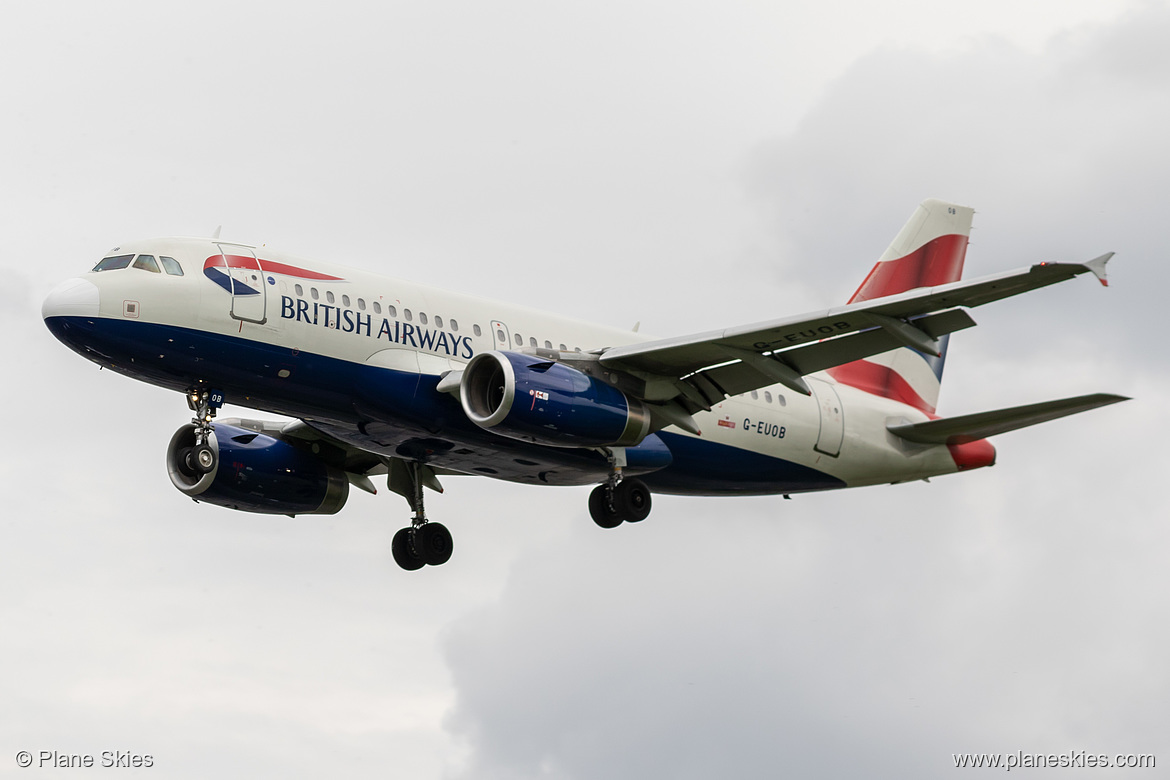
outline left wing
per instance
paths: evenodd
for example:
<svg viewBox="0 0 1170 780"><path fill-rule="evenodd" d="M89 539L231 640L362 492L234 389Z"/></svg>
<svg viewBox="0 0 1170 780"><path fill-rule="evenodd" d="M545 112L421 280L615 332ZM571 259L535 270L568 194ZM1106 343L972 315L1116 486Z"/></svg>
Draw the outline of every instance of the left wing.
<svg viewBox="0 0 1170 780"><path fill-rule="evenodd" d="M1114 253L1108 253L1085 263L1039 263L1026 269L897 294L795 317L693 335L605 349L598 358L603 367L628 373L635 379L634 386L622 386L650 403L669 403L676 400L690 413L709 409L725 397L778 383L807 395L812 393L801 376L904 346L938 356L940 337L976 324L961 307L970 308L1054 284L1090 271L1105 285L1105 266Z"/></svg>

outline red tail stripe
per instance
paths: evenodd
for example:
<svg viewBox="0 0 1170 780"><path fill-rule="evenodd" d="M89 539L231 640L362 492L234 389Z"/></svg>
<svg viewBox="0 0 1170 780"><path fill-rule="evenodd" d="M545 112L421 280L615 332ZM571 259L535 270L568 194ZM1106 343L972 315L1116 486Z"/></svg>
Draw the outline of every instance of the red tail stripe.
<svg viewBox="0 0 1170 780"><path fill-rule="evenodd" d="M864 360L859 360L827 369L828 374L841 383L875 395L892 399L911 406L932 415L936 408L923 399L903 378L888 367L880 365Z"/></svg>
<svg viewBox="0 0 1170 780"><path fill-rule="evenodd" d="M938 237L928 242L918 249L900 258L877 263L848 303L854 303L896 294L920 287L927 287L954 282L961 278L968 238L964 235L952 234Z"/></svg>

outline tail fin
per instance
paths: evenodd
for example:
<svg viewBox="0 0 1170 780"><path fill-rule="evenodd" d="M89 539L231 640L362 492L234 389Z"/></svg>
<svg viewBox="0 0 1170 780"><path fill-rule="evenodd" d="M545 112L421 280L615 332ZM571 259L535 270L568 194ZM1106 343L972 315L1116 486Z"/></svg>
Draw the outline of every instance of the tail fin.
<svg viewBox="0 0 1170 780"><path fill-rule="evenodd" d="M957 281L961 278L974 210L934 199L923 201L848 302L854 303L897 294L916 288L934 286ZM837 381L880 396L896 399L932 415L936 409L949 336L943 336L941 341L941 357L930 356L909 348L901 348L829 369L828 373Z"/></svg>

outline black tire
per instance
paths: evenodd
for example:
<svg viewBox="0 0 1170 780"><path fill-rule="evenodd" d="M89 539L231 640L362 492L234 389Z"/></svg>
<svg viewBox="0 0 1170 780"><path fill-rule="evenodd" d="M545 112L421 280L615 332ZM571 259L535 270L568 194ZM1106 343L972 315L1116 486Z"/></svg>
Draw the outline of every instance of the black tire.
<svg viewBox="0 0 1170 780"><path fill-rule="evenodd" d="M215 470L218 458L216 450L209 445L205 444L197 447L192 451L192 464L197 472L203 474L208 474Z"/></svg>
<svg viewBox="0 0 1170 780"><path fill-rule="evenodd" d="M619 511L624 515L624 519L629 522L639 522L644 519L650 514L652 503L650 491L644 483L637 479L624 479L615 490L614 503L620 505Z"/></svg>
<svg viewBox="0 0 1170 780"><path fill-rule="evenodd" d="M623 522L624 518L621 512L617 492L614 496L614 511L612 511L606 498L606 485L599 485L590 494L588 503L590 515L596 524L603 528L615 528Z"/></svg>
<svg viewBox="0 0 1170 780"><path fill-rule="evenodd" d="M176 458L176 462L178 470L182 475L191 479L198 479L201 475L196 466L196 464L193 447L184 447L178 451Z"/></svg>
<svg viewBox="0 0 1170 780"><path fill-rule="evenodd" d="M412 571L422 568L425 564L423 560L416 555L410 542L411 528L402 528L394 536L392 542L391 549L394 560L403 570Z"/></svg>
<svg viewBox="0 0 1170 780"><path fill-rule="evenodd" d="M428 522L414 530L414 548L420 559L428 565L436 566L446 563L451 557L453 550L453 539L448 529L440 523Z"/></svg>

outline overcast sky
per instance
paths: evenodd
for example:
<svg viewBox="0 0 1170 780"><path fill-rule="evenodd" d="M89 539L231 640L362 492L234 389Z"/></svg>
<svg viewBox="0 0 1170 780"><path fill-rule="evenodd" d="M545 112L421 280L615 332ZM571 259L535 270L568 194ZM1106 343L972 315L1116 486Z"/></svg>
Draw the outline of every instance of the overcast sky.
<svg viewBox="0 0 1170 780"><path fill-rule="evenodd" d="M1164 244L1170 170L1170 8L1164 3L1082 1L898 2L569 4L506 2L347 4L64 2L10 5L0 19L0 200L5 447L0 448L0 777L33 774L14 765L17 750L151 753L160 777L670 778L843 777L937 778L953 771L953 752L1152 753L1170 767L1170 585L1164 443L1170 382L1162 319L1170 277ZM190 418L182 397L98 369L54 341L38 317L43 295L123 240L209 233L421 281L667 336L794 314L844 302L922 198L950 199L976 208L968 276L1116 251L1107 291L1085 278L974 311L979 327L953 337L939 413L959 414L1101 390L1135 396L1132 402L997 438L997 467L922 483L779 499L657 499L650 521L603 532L587 517L587 489L539 489L454 477L427 509L454 531L456 551L448 566L406 574L390 559L390 536L409 519L403 500L357 492L336 517L265 518L192 503L169 484L162 457L171 433Z"/></svg>

